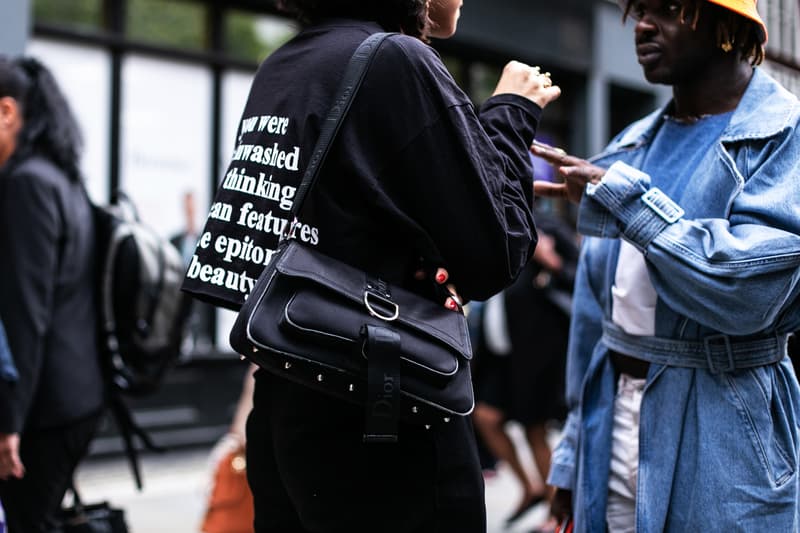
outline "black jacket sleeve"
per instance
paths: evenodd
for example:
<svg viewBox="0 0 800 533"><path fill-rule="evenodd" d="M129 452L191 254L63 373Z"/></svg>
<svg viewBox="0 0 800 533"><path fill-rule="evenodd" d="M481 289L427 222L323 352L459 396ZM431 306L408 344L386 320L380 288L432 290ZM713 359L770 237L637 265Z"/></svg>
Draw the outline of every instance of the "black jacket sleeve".
<svg viewBox="0 0 800 533"><path fill-rule="evenodd" d="M453 282L465 298L483 300L502 289L514 280L527 262L537 244L533 214L532 169L527 150L533 140L541 109L531 102L517 96L501 95L487 101L477 116L469 105L450 107L416 136L399 154L396 180L405 181L408 195L405 203L411 217L429 237L440 256L432 258L449 270ZM420 159L420 153L433 153L435 157Z"/></svg>
<svg viewBox="0 0 800 533"><path fill-rule="evenodd" d="M373 106L372 113L392 122L392 131L399 143L388 167L383 167L381 182L388 185L394 206L387 206L387 212L395 208L407 215L407 225L413 225L428 243L426 258L447 268L461 295L469 299L483 300L512 283L531 256L536 243L536 233L533 212L533 171L529 153L542 110L538 105L518 95L502 94L489 98L478 112L447 71L435 51L412 39L393 39L385 51L386 59L373 67L379 94L391 95L382 106Z"/></svg>
<svg viewBox="0 0 800 533"><path fill-rule="evenodd" d="M0 269L0 308L7 331L13 359L19 374L19 379L15 384L0 380L0 433L21 433L35 392L43 363L47 331L51 326L53 300L58 268L59 246L61 235L60 213L55 191L47 181L26 173L21 172L4 177L0 194L0 249L3 253Z"/></svg>

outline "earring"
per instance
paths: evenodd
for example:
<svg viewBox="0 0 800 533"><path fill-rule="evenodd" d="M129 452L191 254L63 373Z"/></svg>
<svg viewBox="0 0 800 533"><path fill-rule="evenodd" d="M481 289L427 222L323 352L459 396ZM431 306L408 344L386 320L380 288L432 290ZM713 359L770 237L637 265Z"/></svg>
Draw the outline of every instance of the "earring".
<svg viewBox="0 0 800 533"><path fill-rule="evenodd" d="M733 42L729 39L720 44L720 48L726 53L729 53L733 48Z"/></svg>

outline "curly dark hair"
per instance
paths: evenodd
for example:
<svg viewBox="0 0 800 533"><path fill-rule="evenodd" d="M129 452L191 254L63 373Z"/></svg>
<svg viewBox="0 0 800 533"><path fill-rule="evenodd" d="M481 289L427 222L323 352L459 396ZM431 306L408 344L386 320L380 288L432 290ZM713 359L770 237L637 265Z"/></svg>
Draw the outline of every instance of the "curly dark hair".
<svg viewBox="0 0 800 533"><path fill-rule="evenodd" d="M760 25L754 21L716 4L702 0L684 0L680 15L682 23L689 23L694 30L700 17L701 10L705 10L713 19L715 27L717 45L720 46L724 43L729 43L739 50L744 58L748 59L753 66L760 64L765 58L764 40L765 36ZM627 0L623 3L624 7L623 21L628 15L634 0Z"/></svg>
<svg viewBox="0 0 800 533"><path fill-rule="evenodd" d="M427 40L430 22L427 16L427 6L428 0L277 0L278 9L296 16L299 21L304 24L311 24L327 18L338 17L347 17L378 22L386 31L396 31L425 40Z"/></svg>
<svg viewBox="0 0 800 533"><path fill-rule="evenodd" d="M12 160L18 160L34 154L39 154L51 160L66 172L71 179L79 179L80 175L78 167L83 145L82 134L72 112L55 79L47 68L36 59L27 57L13 59L0 55L0 97L10 97L16 100L21 110L23 121Z"/></svg>

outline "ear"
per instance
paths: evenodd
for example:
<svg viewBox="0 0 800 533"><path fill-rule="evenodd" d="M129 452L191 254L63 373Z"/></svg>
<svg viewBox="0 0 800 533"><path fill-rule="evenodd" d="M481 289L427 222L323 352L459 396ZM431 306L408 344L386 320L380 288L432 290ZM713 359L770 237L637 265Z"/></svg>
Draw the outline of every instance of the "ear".
<svg viewBox="0 0 800 533"><path fill-rule="evenodd" d="M5 129L15 127L18 123L20 119L20 110L16 99L9 96L0 97L0 127Z"/></svg>

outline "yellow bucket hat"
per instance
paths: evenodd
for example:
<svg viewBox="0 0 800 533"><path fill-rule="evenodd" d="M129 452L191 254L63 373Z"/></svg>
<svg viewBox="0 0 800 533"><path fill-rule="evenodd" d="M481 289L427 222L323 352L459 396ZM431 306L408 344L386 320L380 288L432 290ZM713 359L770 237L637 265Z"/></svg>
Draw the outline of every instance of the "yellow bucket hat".
<svg viewBox="0 0 800 533"><path fill-rule="evenodd" d="M759 24L762 32L761 39L762 44L767 42L767 29L757 10L757 0L707 0L741 15Z"/></svg>

